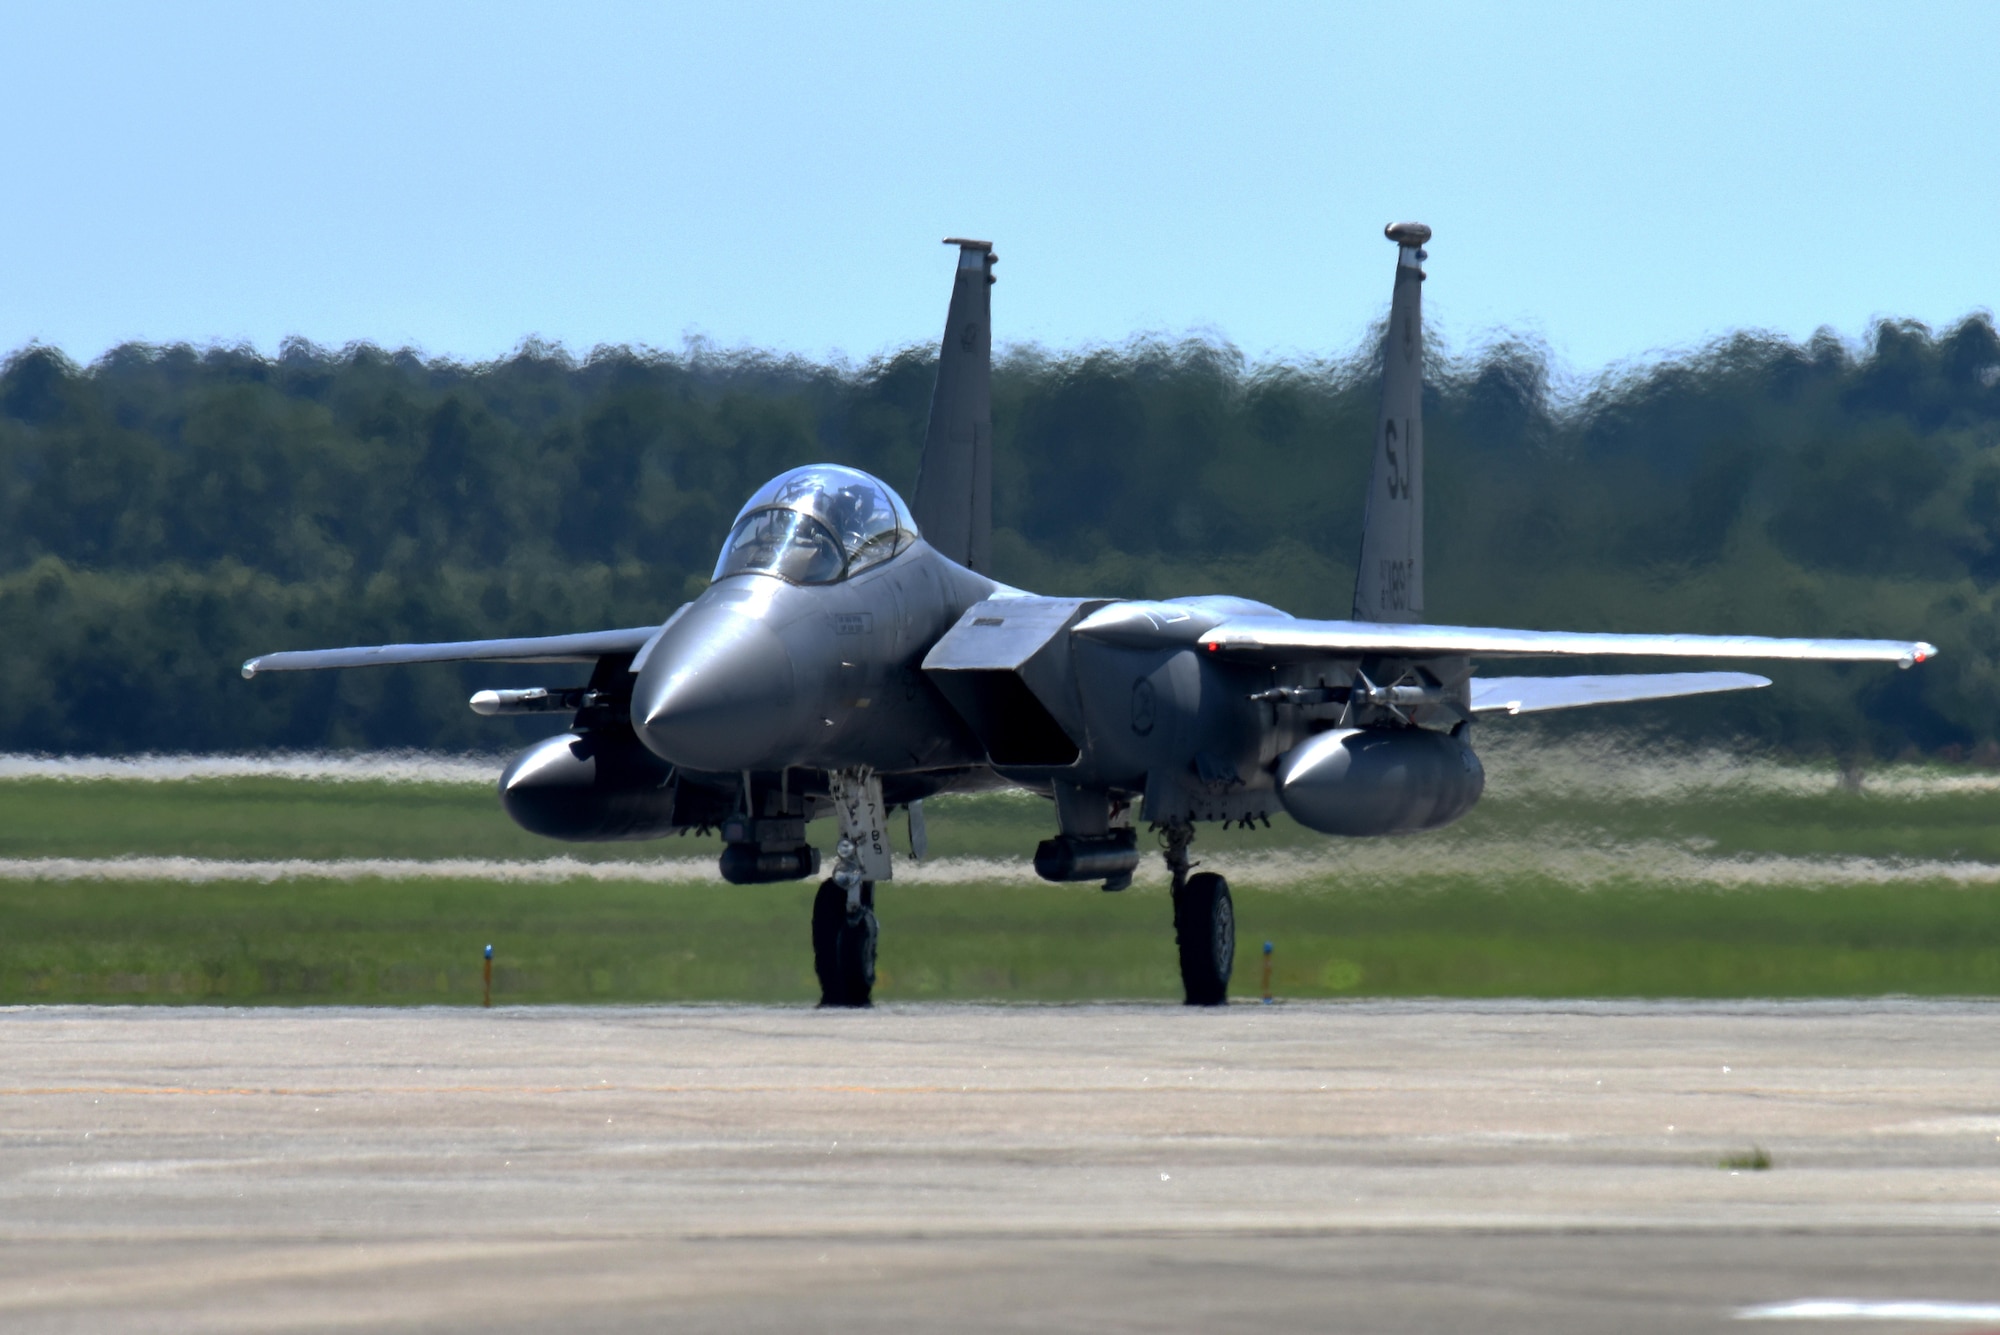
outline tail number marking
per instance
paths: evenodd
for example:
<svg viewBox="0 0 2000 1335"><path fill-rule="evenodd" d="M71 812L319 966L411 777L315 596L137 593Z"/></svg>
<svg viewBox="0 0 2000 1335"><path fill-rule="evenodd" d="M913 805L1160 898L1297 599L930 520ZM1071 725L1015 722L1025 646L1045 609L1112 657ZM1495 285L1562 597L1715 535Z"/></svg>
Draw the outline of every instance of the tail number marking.
<svg viewBox="0 0 2000 1335"><path fill-rule="evenodd" d="M1381 610L1409 610L1409 586L1412 562L1405 560L1384 560L1380 561L1379 606Z"/></svg>
<svg viewBox="0 0 2000 1335"><path fill-rule="evenodd" d="M1389 499L1408 500L1410 496L1410 479L1404 468L1404 461L1398 452L1399 436L1398 425L1395 419L1384 419L1384 453L1387 465L1386 480Z"/></svg>

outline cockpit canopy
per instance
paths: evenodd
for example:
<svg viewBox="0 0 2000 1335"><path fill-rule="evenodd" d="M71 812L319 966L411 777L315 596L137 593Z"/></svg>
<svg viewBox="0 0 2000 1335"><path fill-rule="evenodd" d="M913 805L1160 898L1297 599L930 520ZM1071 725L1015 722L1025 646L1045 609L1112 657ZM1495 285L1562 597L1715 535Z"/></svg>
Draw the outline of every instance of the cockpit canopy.
<svg viewBox="0 0 2000 1335"><path fill-rule="evenodd" d="M888 559L909 546L919 536L909 510L892 489L866 473L842 466L821 464L794 469L765 484L742 508L715 567L714 579L745 573L771 574L798 584L834 583Z"/></svg>

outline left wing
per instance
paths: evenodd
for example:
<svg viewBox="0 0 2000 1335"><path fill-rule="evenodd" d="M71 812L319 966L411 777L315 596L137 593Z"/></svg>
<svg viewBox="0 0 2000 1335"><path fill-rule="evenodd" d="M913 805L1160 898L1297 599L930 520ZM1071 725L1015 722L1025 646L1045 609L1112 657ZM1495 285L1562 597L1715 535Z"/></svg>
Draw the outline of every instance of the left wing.
<svg viewBox="0 0 2000 1335"><path fill-rule="evenodd" d="M1626 674L1569 676L1478 678L1470 679L1470 709L1475 713L1503 713L1511 715L1585 706L1671 698L1734 690L1761 688L1771 684L1768 678L1745 673L1714 672L1710 673Z"/></svg>
<svg viewBox="0 0 2000 1335"><path fill-rule="evenodd" d="M1569 632L1346 621L1323 621L1257 616L1226 619L1199 636L1198 643L1207 651L1274 661L1381 654L1407 658L1458 656L1504 657L1577 656L1687 657L1842 662L1890 662L1906 668L1936 655L1936 647L1923 641L1760 637L1752 636Z"/></svg>
<svg viewBox="0 0 2000 1335"><path fill-rule="evenodd" d="M246 680L266 671L287 671L461 661L487 661L525 663L583 663L611 654L639 654L662 630L661 625L552 636L278 652L253 658L243 663L241 671Z"/></svg>

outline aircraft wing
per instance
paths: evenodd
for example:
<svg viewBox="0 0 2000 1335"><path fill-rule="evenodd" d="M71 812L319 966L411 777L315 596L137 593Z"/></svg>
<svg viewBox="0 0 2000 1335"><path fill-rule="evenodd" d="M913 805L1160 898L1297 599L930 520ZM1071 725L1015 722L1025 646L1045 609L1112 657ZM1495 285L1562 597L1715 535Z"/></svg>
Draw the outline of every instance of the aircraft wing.
<svg viewBox="0 0 2000 1335"><path fill-rule="evenodd" d="M1474 713L1503 713L1511 715L1594 705L1662 699L1733 690L1760 688L1771 684L1768 678L1745 673L1716 672L1708 673L1626 674L1568 676L1471 678L1470 707Z"/></svg>
<svg viewBox="0 0 2000 1335"><path fill-rule="evenodd" d="M1350 621L1323 621L1258 616L1226 619L1201 635L1198 642L1207 651L1276 661L1371 655L1417 658L1455 656L1506 657L1573 656L1687 657L1842 662L1890 662L1906 668L1936 655L1936 647L1921 641L1762 637L1754 636L1569 632Z"/></svg>
<svg viewBox="0 0 2000 1335"><path fill-rule="evenodd" d="M242 675L249 679L263 672L463 661L538 663L593 662L606 654L637 654L663 629L659 625L551 636L277 652L250 659L242 665Z"/></svg>

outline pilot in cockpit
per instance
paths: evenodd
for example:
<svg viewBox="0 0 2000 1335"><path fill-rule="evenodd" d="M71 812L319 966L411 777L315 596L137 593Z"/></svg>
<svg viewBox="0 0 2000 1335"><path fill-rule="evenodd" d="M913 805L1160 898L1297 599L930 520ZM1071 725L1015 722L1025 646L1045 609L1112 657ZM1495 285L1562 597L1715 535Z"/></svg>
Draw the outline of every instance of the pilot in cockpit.
<svg viewBox="0 0 2000 1335"><path fill-rule="evenodd" d="M833 583L905 550L916 537L915 526L901 500L880 481L858 470L832 465L816 465L787 472L766 485L745 505L717 563L714 579L749 573L773 575L799 585Z"/></svg>

